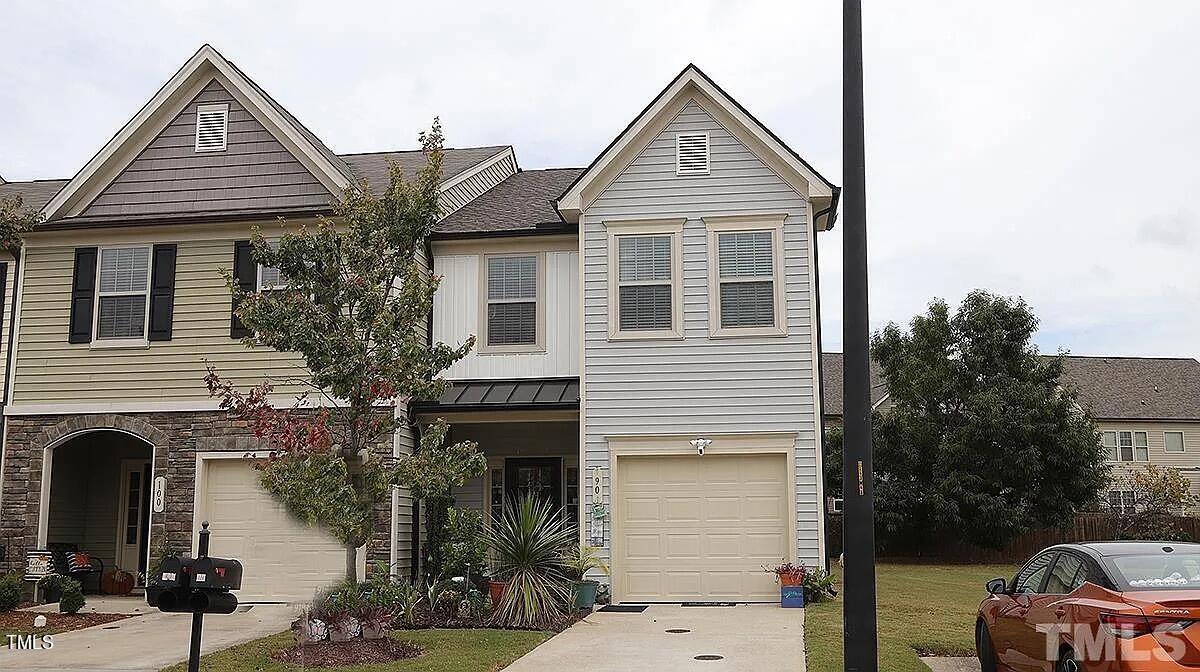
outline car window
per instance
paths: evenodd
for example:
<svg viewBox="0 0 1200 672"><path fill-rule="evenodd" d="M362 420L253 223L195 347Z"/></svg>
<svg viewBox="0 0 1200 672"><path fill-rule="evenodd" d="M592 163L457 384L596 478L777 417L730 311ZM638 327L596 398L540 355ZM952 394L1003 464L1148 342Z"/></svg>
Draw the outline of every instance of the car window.
<svg viewBox="0 0 1200 672"><path fill-rule="evenodd" d="M1081 559L1071 553L1064 552L1059 555L1050 572L1044 592L1048 594L1069 594L1081 586L1086 579L1087 572Z"/></svg>
<svg viewBox="0 0 1200 672"><path fill-rule="evenodd" d="M1153 554L1118 556L1108 561L1115 570L1114 575L1124 584L1123 588L1135 590L1192 589L1200 587L1200 555L1159 553Z"/></svg>
<svg viewBox="0 0 1200 672"><path fill-rule="evenodd" d="M1026 594L1039 592L1043 579L1056 553L1043 553L1032 560L1020 571L1014 584L1013 593Z"/></svg>

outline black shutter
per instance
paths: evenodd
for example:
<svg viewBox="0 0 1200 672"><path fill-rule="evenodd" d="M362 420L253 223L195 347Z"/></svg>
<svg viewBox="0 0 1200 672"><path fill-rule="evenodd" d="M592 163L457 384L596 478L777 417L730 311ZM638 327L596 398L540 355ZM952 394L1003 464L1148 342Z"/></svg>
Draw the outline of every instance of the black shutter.
<svg viewBox="0 0 1200 672"><path fill-rule="evenodd" d="M68 342L73 343L89 343L92 339L93 313L98 253L98 248L94 247L75 248L74 267L71 296L69 332Z"/></svg>
<svg viewBox="0 0 1200 672"><path fill-rule="evenodd" d="M251 242L247 240L234 242L234 257L233 272L236 285L244 292L253 292L256 288L257 267L251 256ZM251 333L236 315L238 301L235 296L231 305L231 321L230 334L231 338L243 338Z"/></svg>
<svg viewBox="0 0 1200 672"><path fill-rule="evenodd" d="M177 249L176 244L159 244L152 247L152 270L150 292L150 320L148 334L148 341L169 341L172 337L173 308L175 285L175 272Z"/></svg>

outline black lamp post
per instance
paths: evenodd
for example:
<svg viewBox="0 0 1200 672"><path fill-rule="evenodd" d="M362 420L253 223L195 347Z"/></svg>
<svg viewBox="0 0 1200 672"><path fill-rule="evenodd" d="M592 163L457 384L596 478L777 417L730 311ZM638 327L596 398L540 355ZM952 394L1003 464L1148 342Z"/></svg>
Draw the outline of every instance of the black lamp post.
<svg viewBox="0 0 1200 672"><path fill-rule="evenodd" d="M844 669L848 672L875 672L878 668L875 585L869 361L869 334L867 266L861 0L844 0L843 85L843 146L844 162L843 193L844 296L843 313L844 373L843 557L844 567Z"/></svg>

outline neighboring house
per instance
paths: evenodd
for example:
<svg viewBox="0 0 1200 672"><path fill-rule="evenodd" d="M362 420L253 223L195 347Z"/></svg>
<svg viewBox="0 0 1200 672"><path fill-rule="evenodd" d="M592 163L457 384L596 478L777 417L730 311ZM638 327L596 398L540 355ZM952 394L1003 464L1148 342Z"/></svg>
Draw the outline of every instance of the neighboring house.
<svg viewBox="0 0 1200 672"><path fill-rule="evenodd" d="M525 492L548 499L580 526L580 535L609 558L616 600L777 600L777 589L761 565L784 560L823 565L818 299L816 288L816 232L832 227L838 191L694 66L687 67L587 168L520 171L511 146L446 150L442 218L429 245L433 271L444 277L431 320L432 338L453 343L477 335L476 349L445 374L454 383L442 398L396 410L415 421L393 437L392 455L409 453L422 424L439 415L452 421L452 440L474 438L488 458L488 473L456 492L458 505L493 512ZM383 187L389 160L413 170L423 162L419 151L337 155L231 63L205 45L72 180L0 184L0 198L19 193L49 219L28 237L21 257L3 260L4 449L0 470L0 541L9 551L2 568L18 568L26 550L73 543L127 569L142 569L165 548L188 550L202 519L213 523L212 553L244 560L244 600L302 600L341 574L344 554L324 532L297 524L259 488L246 455L262 446L209 400L203 381L206 359L241 386L298 373L295 355L245 347L219 268L231 269L242 287L265 287L280 281L275 269L253 267L248 255L249 226L284 216L295 222L330 213L330 202L352 181ZM377 515L377 533L359 556L414 571L420 554L419 504L400 491ZM284 383L276 391L284 403L297 388Z"/></svg>
<svg viewBox="0 0 1200 672"><path fill-rule="evenodd" d="M1128 474L1147 463L1176 468L1191 481L1192 494L1200 497L1200 361L1188 358L1116 357L1073 356L1065 356L1062 382L1078 388L1080 405L1092 415L1101 431L1102 443L1114 468L1112 489L1105 493L1104 500L1111 508L1133 507L1133 492L1122 485ZM822 353L825 423L827 427L842 425L842 353ZM887 408L888 392L877 366L872 362L872 403L875 408Z"/></svg>

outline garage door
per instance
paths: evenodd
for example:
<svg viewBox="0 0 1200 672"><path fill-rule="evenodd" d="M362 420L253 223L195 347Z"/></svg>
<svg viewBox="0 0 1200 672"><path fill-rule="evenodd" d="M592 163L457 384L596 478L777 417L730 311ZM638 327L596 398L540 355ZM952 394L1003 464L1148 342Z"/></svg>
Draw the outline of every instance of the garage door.
<svg viewBox="0 0 1200 672"><path fill-rule="evenodd" d="M619 490L616 511L615 578L617 598L627 602L712 600L733 601L776 601L779 593L773 577L763 571L763 566L788 558L788 521L789 515L786 459L783 455L707 456L619 457L617 461Z"/></svg>
<svg viewBox="0 0 1200 672"><path fill-rule="evenodd" d="M210 556L237 558L243 565L242 590L237 593L240 601L298 602L311 601L316 591L339 579L345 572L345 552L338 542L319 528L312 528L292 518L285 509L258 485L257 474L248 461L240 459L218 459L205 462L205 491L201 516L207 516L213 532L210 541Z"/></svg>

